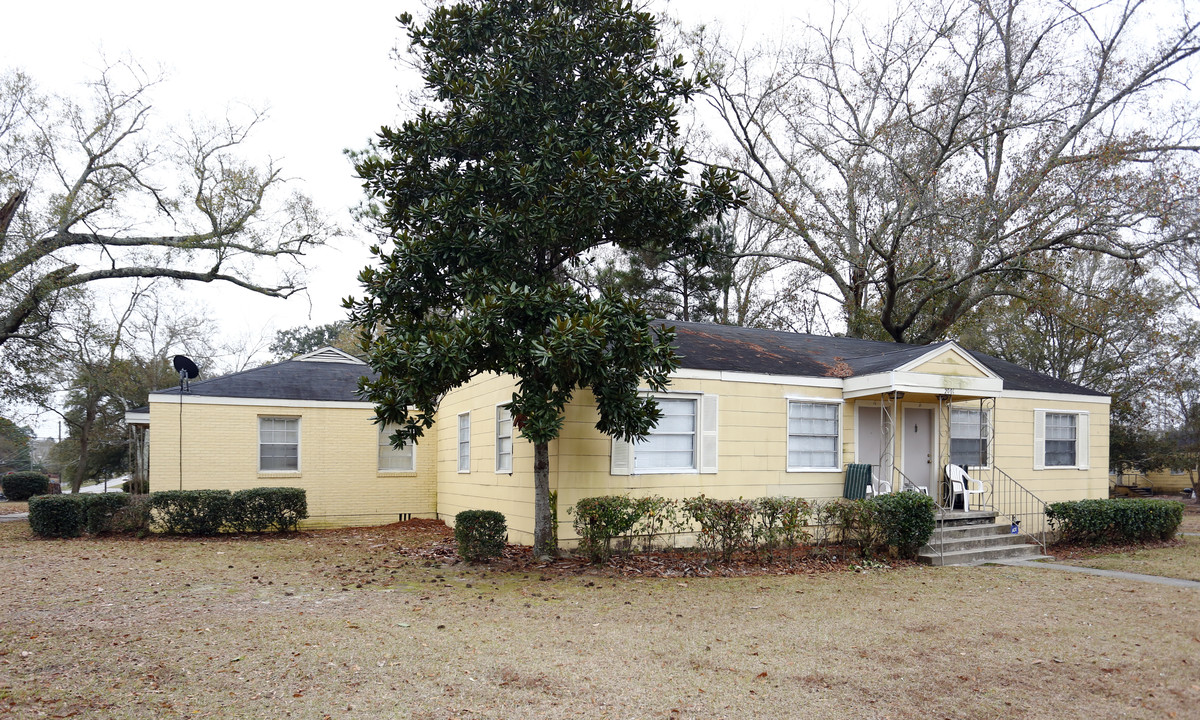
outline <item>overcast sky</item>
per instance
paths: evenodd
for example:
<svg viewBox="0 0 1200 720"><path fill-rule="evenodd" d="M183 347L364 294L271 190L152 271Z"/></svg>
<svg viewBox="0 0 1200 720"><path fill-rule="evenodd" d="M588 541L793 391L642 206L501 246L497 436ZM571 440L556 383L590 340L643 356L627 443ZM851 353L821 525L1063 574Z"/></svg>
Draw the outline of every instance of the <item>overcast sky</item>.
<svg viewBox="0 0 1200 720"><path fill-rule="evenodd" d="M275 3L217 0L194 4L139 0L6 3L0 67L24 69L44 91L82 97L81 83L95 77L103 59L131 57L148 68L162 67L168 79L153 94L156 115L176 124L190 116L222 118L228 107L242 103L270 110L247 150L250 158L271 158L351 234L309 258L308 294L284 301L265 298L227 286L189 286L189 295L206 308L223 338L269 338L278 329L329 322L343 317L340 299L357 291L356 274L368 261L368 237L354 225L349 213L363 195L342 150L363 147L381 125L396 123L401 89L412 89L415 78L395 63L393 50L402 40L394 17L405 10L420 11L420 0L385 2L371 0L330 3ZM688 25L717 21L750 39L766 34L780 35L798 4L776 0L661 0L652 6L680 17Z"/></svg>
<svg viewBox="0 0 1200 720"><path fill-rule="evenodd" d="M249 156L271 157L353 235L310 259L309 294L286 301L266 299L226 287L193 287L192 293L212 310L213 319L226 336L271 334L274 329L329 322L341 317L340 299L356 291L355 274L368 260L366 236L353 225L348 212L363 196L342 150L362 147L381 125L395 123L400 88L410 88L415 79L394 62L392 51L401 39L394 17L405 10L419 11L420 1L380 2L369 0L338 3L276 3L218 0L195 4L121 0L110 2L44 2L9 3L4 12L5 37L0 46L0 66L22 68L46 90L80 96L79 83L95 76L103 55L111 59L129 56L148 67L163 67L168 79L154 94L156 114L177 121L190 115L220 118L232 103L269 108L268 122L257 131ZM682 17L689 24L718 21L748 33L778 32L794 3L771 0L743 0L735 3L712 0L679 0L653 3L655 7Z"/></svg>

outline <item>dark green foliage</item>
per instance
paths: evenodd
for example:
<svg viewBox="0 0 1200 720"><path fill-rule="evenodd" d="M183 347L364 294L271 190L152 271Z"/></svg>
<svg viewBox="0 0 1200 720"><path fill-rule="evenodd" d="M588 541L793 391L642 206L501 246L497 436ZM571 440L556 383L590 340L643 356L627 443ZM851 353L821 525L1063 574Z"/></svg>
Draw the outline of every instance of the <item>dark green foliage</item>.
<svg viewBox="0 0 1200 720"><path fill-rule="evenodd" d="M131 479L122 484L122 491L133 494L147 494L149 491L149 484L148 479L136 480L131 478Z"/></svg>
<svg viewBox="0 0 1200 720"><path fill-rule="evenodd" d="M915 557L920 547L928 541L935 529L937 508L932 498L919 492L905 491L905 492L878 495L870 501L876 506L875 518L879 525L884 542L889 546L895 548L902 557Z"/></svg>
<svg viewBox="0 0 1200 720"><path fill-rule="evenodd" d="M173 490L150 494L150 504L152 511L152 527L157 530L171 534L213 535L218 533L227 522L233 497L229 490Z"/></svg>
<svg viewBox="0 0 1200 720"><path fill-rule="evenodd" d="M29 519L31 530L36 534L43 537L77 537L82 533L86 520L85 509L80 495L43 495L34 497L29 501Z"/></svg>
<svg viewBox="0 0 1200 720"><path fill-rule="evenodd" d="M660 537L668 533L675 533L685 530L686 521L682 518L680 503L675 500L655 495L638 498L634 501L636 518L632 533L635 538L640 538L643 548L647 551L652 549L656 538Z"/></svg>
<svg viewBox="0 0 1200 720"><path fill-rule="evenodd" d="M263 487L237 491L232 495L227 523L231 529L241 532L263 532L273 528L280 531L290 531L296 529L300 521L308 517L306 491L300 488L272 487Z"/></svg>
<svg viewBox="0 0 1200 720"><path fill-rule="evenodd" d="M809 537L806 528L808 519L812 512L811 504L802 498L790 497L766 497L755 500L755 521L753 531L754 540L760 553L770 557L781 549L786 550L790 559L793 551L798 544Z"/></svg>
<svg viewBox="0 0 1200 720"><path fill-rule="evenodd" d="M678 362L671 349L672 332L653 330L644 308L614 292L593 294L569 280L569 273L598 248L683 250L696 244L696 226L736 202L729 176L706 168L694 187L685 182L688 160L677 146L676 108L694 94L695 84L682 76L682 60L660 64L656 20L619 0L468 0L433 7L423 25L402 14L415 63L422 71L430 104L397 128L383 128L375 147L355 158L376 218L390 240L371 249L378 261L359 275L366 297L349 303L351 323L367 329L362 340L378 379L363 385L382 422L396 424L402 440L416 440L431 426L441 397L480 373L493 372L517 378L511 411L523 437L535 444L534 552L545 555L553 550L547 462L537 463L561 428L563 410L578 388L590 388L597 404L600 432L628 439L643 437L660 415L654 400L640 389L663 390Z"/></svg>
<svg viewBox="0 0 1200 720"><path fill-rule="evenodd" d="M1048 506L1046 513L1052 528L1060 533L1060 539L1065 542L1096 544L1107 542L1140 542L1172 539L1182 520L1183 505L1177 501L1150 499L1092 499L1079 501L1054 503Z"/></svg>
<svg viewBox="0 0 1200 720"><path fill-rule="evenodd" d="M486 510L469 510L458 513L455 517L455 534L459 555L464 559L471 562L483 561L501 555L507 543L507 529L505 517L501 512Z"/></svg>
<svg viewBox="0 0 1200 720"><path fill-rule="evenodd" d="M699 527L697 540L700 547L716 553L722 562L730 562L736 552L752 542L755 514L755 502L739 498L735 500L718 500L701 496L685 499L682 503L684 510Z"/></svg>
<svg viewBox="0 0 1200 720"><path fill-rule="evenodd" d="M25 501L34 496L44 494L49 490L49 478L42 473L25 471L4 475L0 480L0 486L3 490L3 494L11 501Z"/></svg>
<svg viewBox="0 0 1200 720"><path fill-rule="evenodd" d="M600 496L580 499L571 511L575 514L574 527L580 538L579 548L594 563L601 563L608 559L612 552L611 540L627 535L633 527L640 513L636 502L627 496Z"/></svg>
<svg viewBox="0 0 1200 720"><path fill-rule="evenodd" d="M98 534L115 530L114 519L121 510L130 504L130 496L124 493L94 493L96 494L77 495L82 503L85 517L85 529L90 534Z"/></svg>
<svg viewBox="0 0 1200 720"><path fill-rule="evenodd" d="M858 548L862 556L868 557L874 554L884 540L883 529L879 521L879 507L872 500L862 499L848 500L842 499L828 504L825 509L838 527L842 542Z"/></svg>
<svg viewBox="0 0 1200 720"><path fill-rule="evenodd" d="M357 352L352 328L347 321L337 321L313 327L302 326L278 331L269 347L270 352L279 360L285 360L329 346L335 347L351 353Z"/></svg>

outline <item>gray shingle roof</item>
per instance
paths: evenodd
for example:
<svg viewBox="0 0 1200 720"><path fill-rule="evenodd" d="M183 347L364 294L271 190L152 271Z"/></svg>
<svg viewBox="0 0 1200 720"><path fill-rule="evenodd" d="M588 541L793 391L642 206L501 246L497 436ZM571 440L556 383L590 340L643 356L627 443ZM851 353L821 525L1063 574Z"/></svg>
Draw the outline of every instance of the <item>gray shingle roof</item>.
<svg viewBox="0 0 1200 720"><path fill-rule="evenodd" d="M946 343L924 346L699 323L673 322L677 332L676 347L683 368L808 377L849 377L894 370ZM191 382L190 393L197 396L315 401L362 401L357 392L359 378L377 376L367 365L344 362L327 362L313 359L285 361L216 378ZM1003 378L1005 390L1043 392L1098 396L1104 393L1048 376L978 352L968 351L975 359ZM158 394L178 395L178 387L159 390Z"/></svg>
<svg viewBox="0 0 1200 720"><path fill-rule="evenodd" d="M685 368L810 377L838 377L857 376L894 370L947 343L922 346L840 337L831 337L769 330L687 322L672 322L676 329L676 349ZM1100 396L1104 393L1048 376L978 352L968 351L977 360L1001 377L1007 390L1046 392Z"/></svg>
<svg viewBox="0 0 1200 720"><path fill-rule="evenodd" d="M196 396L240 398L254 398L311 401L362 401L357 392L359 378L365 377L377 377L367 365L344 362L328 362L316 360L290 360L210 379L193 381L190 385L190 394ZM178 395L179 387L158 390L158 394Z"/></svg>

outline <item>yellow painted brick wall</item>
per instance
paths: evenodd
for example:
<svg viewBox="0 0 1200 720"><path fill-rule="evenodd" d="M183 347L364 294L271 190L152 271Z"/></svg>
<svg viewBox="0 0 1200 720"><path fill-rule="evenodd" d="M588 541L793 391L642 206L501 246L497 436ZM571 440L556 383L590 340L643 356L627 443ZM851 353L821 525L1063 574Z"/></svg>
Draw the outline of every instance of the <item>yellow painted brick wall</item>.
<svg viewBox="0 0 1200 720"><path fill-rule="evenodd" d="M715 380L675 379L670 391L714 394L718 396L718 473L637 474L626 476L610 475L611 441L594 428L598 416L589 393L579 393L567 411L563 432L559 440L559 473L556 479L559 492L560 538L569 539L576 537L566 510L583 497L627 492L634 496L657 495L679 499L700 494L723 499L787 495L809 498L841 496L843 484L842 472L787 472L787 398L841 400L840 388L806 388L765 383L746 383ZM843 447L853 447L853 427L843 412Z"/></svg>
<svg viewBox="0 0 1200 720"><path fill-rule="evenodd" d="M511 542L531 544L533 528L533 445L520 437L519 431L514 427L512 473L496 473L496 434L497 406L510 402L515 385L511 377L485 374L450 392L442 400L435 429L439 449L438 466L438 516L451 525L456 514L465 510L494 510L505 514ZM458 414L470 412L471 472L458 473ZM552 487L556 468L554 442L550 447Z"/></svg>
<svg viewBox="0 0 1200 720"><path fill-rule="evenodd" d="M395 522L402 512L417 517L434 517L437 510L436 464L438 439L431 433L415 447L416 472L378 471L378 432L370 407L285 407L183 403L182 489L242 489L272 485L305 488L310 516L302 528L374 525ZM150 402L150 491L180 489L180 406L176 402ZM258 422L260 417L300 417L300 468L298 472L259 472L258 467Z"/></svg>

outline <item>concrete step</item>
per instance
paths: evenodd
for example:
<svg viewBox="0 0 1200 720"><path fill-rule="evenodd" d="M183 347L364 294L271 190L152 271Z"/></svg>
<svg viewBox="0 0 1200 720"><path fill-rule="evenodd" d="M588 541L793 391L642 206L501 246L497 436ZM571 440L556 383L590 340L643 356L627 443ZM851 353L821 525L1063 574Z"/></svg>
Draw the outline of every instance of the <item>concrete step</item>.
<svg viewBox="0 0 1200 720"><path fill-rule="evenodd" d="M940 549L943 553L974 549L999 548L1026 544L1027 540L1019 535L1014 535L1007 533L994 535L943 538L939 544L939 539L936 535L921 549L935 555Z"/></svg>
<svg viewBox="0 0 1200 720"><path fill-rule="evenodd" d="M939 566L976 564L990 561L1022 559L1034 559L1042 556L1042 549L1038 544L1021 544L959 550L938 555L934 552L927 553L924 549L918 556L918 560L922 563Z"/></svg>
<svg viewBox="0 0 1200 720"><path fill-rule="evenodd" d="M994 511L957 511L946 511L939 514L936 519L939 527L958 527L974 525L994 525L998 514Z"/></svg>
<svg viewBox="0 0 1200 720"><path fill-rule="evenodd" d="M943 537L947 540L971 537L983 537L1006 536L1011 535L1011 526L1007 524L973 524L969 525L935 528L932 538Z"/></svg>

